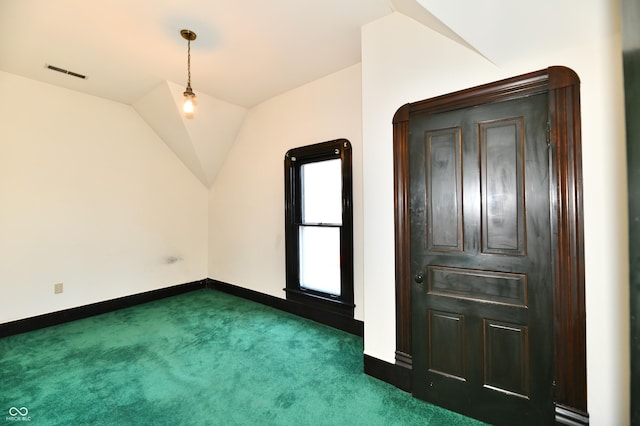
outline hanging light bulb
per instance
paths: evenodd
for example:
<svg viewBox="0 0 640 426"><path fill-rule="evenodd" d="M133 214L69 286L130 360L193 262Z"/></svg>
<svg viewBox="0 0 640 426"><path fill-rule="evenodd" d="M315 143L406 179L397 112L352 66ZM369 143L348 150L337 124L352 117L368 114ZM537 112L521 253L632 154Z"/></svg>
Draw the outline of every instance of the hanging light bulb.
<svg viewBox="0 0 640 426"><path fill-rule="evenodd" d="M188 41L188 60L187 64L188 70L188 77L187 86L184 93L185 99L183 107L184 114L192 114L194 111L194 100L196 96L191 87L190 81L191 77L190 66L190 42L196 39L196 34L189 30L184 29L180 31L181 36Z"/></svg>
<svg viewBox="0 0 640 426"><path fill-rule="evenodd" d="M193 99L196 95L192 93L188 94L186 91L184 94L185 96L185 100L183 105L183 109L184 113L190 114L194 112L194 106Z"/></svg>

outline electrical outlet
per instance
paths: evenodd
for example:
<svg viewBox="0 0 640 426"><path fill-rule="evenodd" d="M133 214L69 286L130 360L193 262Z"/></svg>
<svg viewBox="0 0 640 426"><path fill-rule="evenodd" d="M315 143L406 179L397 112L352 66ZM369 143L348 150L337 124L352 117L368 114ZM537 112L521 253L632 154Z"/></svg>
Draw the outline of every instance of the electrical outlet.
<svg viewBox="0 0 640 426"><path fill-rule="evenodd" d="M54 294L58 294L63 293L63 283L58 283L54 284Z"/></svg>

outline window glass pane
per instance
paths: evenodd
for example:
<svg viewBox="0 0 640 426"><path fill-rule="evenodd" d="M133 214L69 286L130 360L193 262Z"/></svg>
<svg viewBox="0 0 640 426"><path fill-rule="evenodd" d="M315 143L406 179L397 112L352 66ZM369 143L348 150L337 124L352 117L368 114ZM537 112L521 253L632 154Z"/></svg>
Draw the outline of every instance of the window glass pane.
<svg viewBox="0 0 640 426"><path fill-rule="evenodd" d="M340 228L334 227L300 226L300 287L319 291L335 295L341 295L340 266Z"/></svg>
<svg viewBox="0 0 640 426"><path fill-rule="evenodd" d="M342 186L341 163L340 158L304 164L301 167L302 193L302 223L323 223L342 224Z"/></svg>

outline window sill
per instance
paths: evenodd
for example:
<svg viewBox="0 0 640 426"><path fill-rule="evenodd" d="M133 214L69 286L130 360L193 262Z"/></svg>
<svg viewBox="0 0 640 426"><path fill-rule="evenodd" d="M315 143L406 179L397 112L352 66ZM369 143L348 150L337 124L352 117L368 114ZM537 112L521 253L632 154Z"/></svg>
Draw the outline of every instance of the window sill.
<svg viewBox="0 0 640 426"><path fill-rule="evenodd" d="M354 318L354 311L355 305L352 303L346 302L342 300L310 291L297 289L285 288L287 299L294 301L335 314L345 316L350 318Z"/></svg>

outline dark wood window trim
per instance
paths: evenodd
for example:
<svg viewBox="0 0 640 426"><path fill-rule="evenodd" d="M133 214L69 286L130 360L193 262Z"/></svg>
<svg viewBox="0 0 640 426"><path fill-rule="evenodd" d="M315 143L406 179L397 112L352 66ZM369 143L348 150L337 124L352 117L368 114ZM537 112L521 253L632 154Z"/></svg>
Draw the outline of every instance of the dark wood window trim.
<svg viewBox="0 0 640 426"><path fill-rule="evenodd" d="M409 378L412 365L412 351L410 242L410 216L408 206L409 163L408 158L408 132L410 115L416 112L433 113L519 98L541 93L549 93L549 119L551 167L550 191L551 209L554 308L555 324L555 390L556 422L570 424L588 424L586 377L586 337L584 277L584 257L582 183L579 78L571 69L557 66L542 70L430 99L404 105L396 112L393 121L394 179L396 294L396 367L400 376Z"/></svg>
<svg viewBox="0 0 640 426"><path fill-rule="evenodd" d="M286 268L286 295L287 299L329 312L354 318L353 249L353 218L352 195L352 152L350 142L344 138L292 149L287 152L284 159L285 173L285 214ZM300 167L304 164L338 158L341 160L342 180L342 223L340 227L341 283L341 295L337 296L300 287L299 254L299 227L301 223L300 172Z"/></svg>

